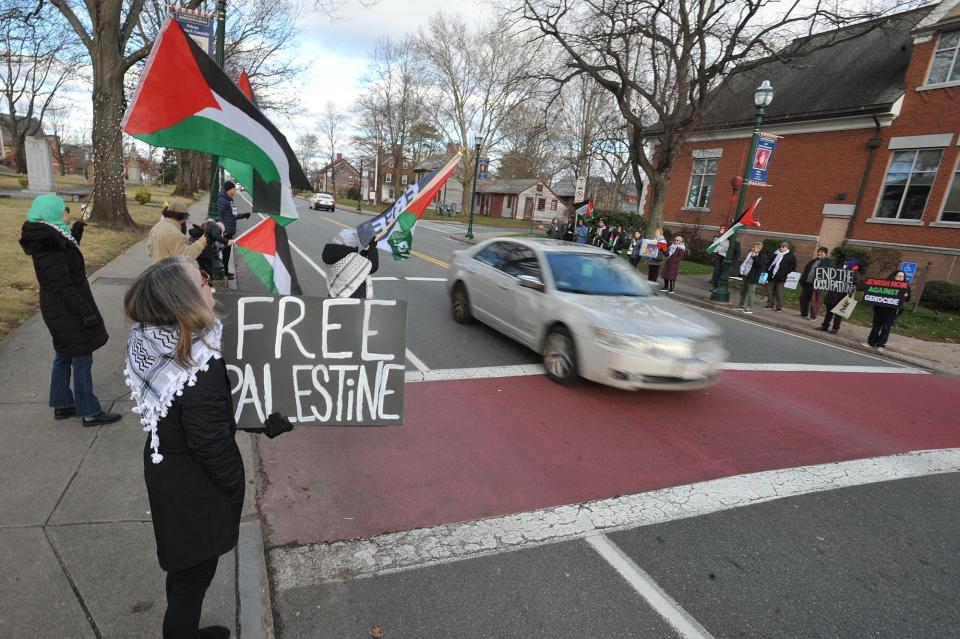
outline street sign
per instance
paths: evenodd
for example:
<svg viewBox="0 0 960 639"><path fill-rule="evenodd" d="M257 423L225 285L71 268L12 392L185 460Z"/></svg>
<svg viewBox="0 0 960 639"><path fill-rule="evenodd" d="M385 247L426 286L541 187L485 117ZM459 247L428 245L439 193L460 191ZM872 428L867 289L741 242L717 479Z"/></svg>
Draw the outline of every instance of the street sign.
<svg viewBox="0 0 960 639"><path fill-rule="evenodd" d="M770 160L776 146L777 137L772 135L761 133L757 141L752 164L748 176L748 180L751 185L766 186L766 178Z"/></svg>
<svg viewBox="0 0 960 639"><path fill-rule="evenodd" d="M917 263L907 262L901 262L899 269L904 272L907 283L912 283L916 274L917 268Z"/></svg>
<svg viewBox="0 0 960 639"><path fill-rule="evenodd" d="M169 10L172 17L176 20L187 35L202 49L210 56L214 57L214 14L180 7L170 6Z"/></svg>
<svg viewBox="0 0 960 639"><path fill-rule="evenodd" d="M577 178L575 188L575 193L574 202L580 202L585 199L586 181L586 176L582 176Z"/></svg>

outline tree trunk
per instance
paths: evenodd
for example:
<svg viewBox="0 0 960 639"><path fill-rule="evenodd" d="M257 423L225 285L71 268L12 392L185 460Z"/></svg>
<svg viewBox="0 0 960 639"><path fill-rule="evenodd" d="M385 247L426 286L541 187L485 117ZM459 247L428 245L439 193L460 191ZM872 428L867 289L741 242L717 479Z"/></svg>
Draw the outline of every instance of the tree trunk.
<svg viewBox="0 0 960 639"><path fill-rule="evenodd" d="M205 185L206 155L198 152L186 151L176 150L177 164L176 188L173 195L190 198Z"/></svg>
<svg viewBox="0 0 960 639"><path fill-rule="evenodd" d="M110 46L98 47L93 55L93 130L92 134L93 154L93 196L91 220L109 228L131 228L136 226L128 211L124 186L121 131L121 121L125 108L123 61L121 55ZM97 37L101 38L108 35L105 28Z"/></svg>
<svg viewBox="0 0 960 639"><path fill-rule="evenodd" d="M461 206L461 212L469 214L473 192L473 186L476 170L475 168L477 159L473 153L473 149L468 149L464 154L461 165L463 170L463 188Z"/></svg>
<svg viewBox="0 0 960 639"><path fill-rule="evenodd" d="M25 149L25 134L20 134L19 132L15 132L11 140L13 151L12 155L13 159L14 168L17 173L27 174L27 165Z"/></svg>
<svg viewBox="0 0 960 639"><path fill-rule="evenodd" d="M670 173L658 172L649 177L650 203L650 208L649 223L647 231L650 238L653 238L653 230L663 227L664 207L670 180Z"/></svg>

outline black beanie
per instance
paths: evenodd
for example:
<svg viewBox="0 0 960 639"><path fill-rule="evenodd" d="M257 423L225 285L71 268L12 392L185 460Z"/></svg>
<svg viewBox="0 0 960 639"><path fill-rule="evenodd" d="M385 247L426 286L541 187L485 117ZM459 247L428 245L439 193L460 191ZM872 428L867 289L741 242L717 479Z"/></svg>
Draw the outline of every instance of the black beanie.
<svg viewBox="0 0 960 639"><path fill-rule="evenodd" d="M224 182L223 187L223 191L225 192L235 188L236 185L231 181L228 180Z"/></svg>

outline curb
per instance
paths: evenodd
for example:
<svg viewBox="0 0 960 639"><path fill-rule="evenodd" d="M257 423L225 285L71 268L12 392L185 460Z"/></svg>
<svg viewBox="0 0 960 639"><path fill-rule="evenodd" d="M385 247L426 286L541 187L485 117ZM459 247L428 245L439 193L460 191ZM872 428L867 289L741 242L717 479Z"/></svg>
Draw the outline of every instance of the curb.
<svg viewBox="0 0 960 639"><path fill-rule="evenodd" d="M831 342L858 351L873 354L877 354L871 349L864 348L859 341L796 325L788 322L765 318L761 322L755 313L753 318L743 320L758 324L771 326L809 337L814 337L822 341ZM954 372L938 367L936 361L917 357L899 350L887 347L882 355L887 358L903 362L924 369L947 375L954 376ZM682 299L685 303L719 312L734 317L740 317L731 306L707 301L678 291L677 298Z"/></svg>

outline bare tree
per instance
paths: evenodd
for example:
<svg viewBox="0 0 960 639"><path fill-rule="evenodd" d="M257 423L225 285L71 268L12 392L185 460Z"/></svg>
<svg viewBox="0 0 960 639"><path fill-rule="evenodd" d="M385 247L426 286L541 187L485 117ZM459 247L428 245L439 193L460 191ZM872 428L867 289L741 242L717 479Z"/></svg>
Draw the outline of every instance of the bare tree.
<svg viewBox="0 0 960 639"><path fill-rule="evenodd" d="M817 37L803 37L831 28L851 25L880 14L874 5L885 4L888 9L903 8L903 2L875 0L866 3L819 0L791 0L778 4L765 0L523 0L516 14L534 30L533 42L549 41L559 46L565 70L551 78L561 86L580 76L587 76L613 98L625 124L632 173L636 184L641 184L641 170L648 177L651 196L650 230L662 224L664 203L674 164L681 148L696 129L718 94L717 87L774 59L785 62L800 59L813 52L858 37L877 26L875 22Z"/></svg>
<svg viewBox="0 0 960 639"><path fill-rule="evenodd" d="M538 101L530 100L514 111L504 122L502 127L503 135L500 145L501 156L499 165L498 176L502 178L531 178L545 176L551 177L561 170L563 160L555 124L558 118L559 112Z"/></svg>
<svg viewBox="0 0 960 639"><path fill-rule="evenodd" d="M47 109L40 124L48 130L48 136L53 138L52 151L59 167L59 174L62 176L66 175L66 170L63 146L65 142L67 125L73 110L70 105L64 102L57 102L51 104Z"/></svg>
<svg viewBox="0 0 960 639"><path fill-rule="evenodd" d="M319 150L319 140L316 134L310 133L300 133L296 140L296 145L298 160L308 175L314 159Z"/></svg>
<svg viewBox="0 0 960 639"><path fill-rule="evenodd" d="M342 151L341 147L345 139L345 131L348 121L347 115L339 109L333 101L328 101L320 115L317 125L320 132L319 144L322 151L332 164L335 160L338 149ZM330 172L332 183L326 187L331 192L336 192L336 171L331 168Z"/></svg>
<svg viewBox="0 0 960 639"><path fill-rule="evenodd" d="M575 179L580 177L589 178L591 173L591 162L595 141L603 107L609 109L612 105L604 99L603 91L591 78L584 76L579 76L558 88L554 100L554 106L559 118L559 130L563 133L564 145L564 157Z"/></svg>
<svg viewBox="0 0 960 639"><path fill-rule="evenodd" d="M392 183L399 186L404 157L426 154L432 139L440 138L436 128L430 123L424 105L424 90L420 70L422 65L411 38L399 40L382 39L377 42L367 73L368 80L358 101L357 122L360 133L358 141L365 152L382 159L389 158L393 167ZM381 195L378 191L376 196L379 203Z"/></svg>
<svg viewBox="0 0 960 639"><path fill-rule="evenodd" d="M76 53L62 34L65 25L57 12L42 7L39 15L28 17L35 4L16 0L0 2L0 13L10 13L12 19L0 21L0 93L7 113L2 116L11 134L10 144L13 150L13 163L17 172L26 173L25 137L41 134L43 120L51 109L58 92L76 71L78 64Z"/></svg>
<svg viewBox="0 0 960 639"><path fill-rule="evenodd" d="M433 85L429 100L436 108L434 120L446 139L456 141L468 150L461 167L465 176L462 205L464 210L469 206L476 159L475 154L474 136L483 136L480 155L499 144L503 136L503 126L514 111L537 91L538 83L530 77L530 71L536 64L541 48L536 43L527 45L518 37L505 19L500 19L484 28L471 30L463 19L440 14L433 16L419 38L419 49L426 63L424 70Z"/></svg>

